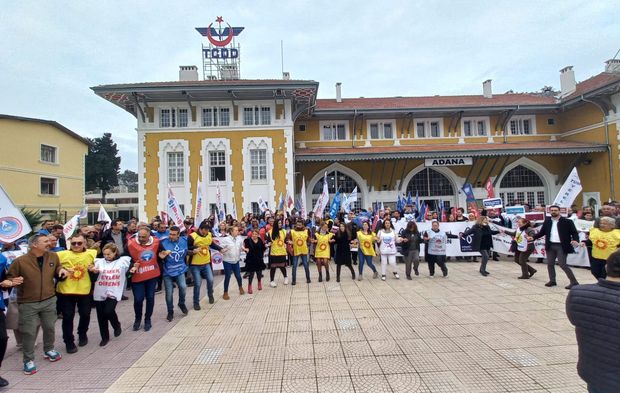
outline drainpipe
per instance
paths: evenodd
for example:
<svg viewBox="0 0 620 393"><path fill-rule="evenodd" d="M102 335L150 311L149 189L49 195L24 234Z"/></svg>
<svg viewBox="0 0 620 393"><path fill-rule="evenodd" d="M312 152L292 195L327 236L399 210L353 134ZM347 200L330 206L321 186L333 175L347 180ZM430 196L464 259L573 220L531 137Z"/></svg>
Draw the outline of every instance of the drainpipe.
<svg viewBox="0 0 620 393"><path fill-rule="evenodd" d="M604 109L597 103L593 101L587 99L581 94L581 100L592 104L596 106L602 112L605 131L605 142L607 146L608 156L608 165L610 176L610 185L611 199L615 201L615 186L614 181L615 177L614 170L611 153L611 146L609 142L609 134L607 114L606 114Z"/></svg>

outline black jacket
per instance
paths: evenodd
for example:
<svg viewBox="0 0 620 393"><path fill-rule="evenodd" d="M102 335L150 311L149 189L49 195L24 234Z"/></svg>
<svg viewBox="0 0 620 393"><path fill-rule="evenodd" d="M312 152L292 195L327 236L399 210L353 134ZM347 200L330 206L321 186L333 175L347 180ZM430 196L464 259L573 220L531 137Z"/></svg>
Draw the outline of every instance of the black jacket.
<svg viewBox="0 0 620 393"><path fill-rule="evenodd" d="M463 232L462 236L466 236L473 235L472 242L472 249L475 251L485 250L489 250L493 247L492 236L493 235L499 234L499 231L493 230L487 225L474 224L473 226L464 232Z"/></svg>
<svg viewBox="0 0 620 393"><path fill-rule="evenodd" d="M578 232L572 220L560 216L558 224L558 232L560 241L562 248L565 253L574 253L574 249L570 242L574 240L579 241ZM545 236L545 249L549 249L551 245L550 236L552 225L552 219L547 216L539 232L534 236L534 240Z"/></svg>
<svg viewBox="0 0 620 393"><path fill-rule="evenodd" d="M101 241L100 247L101 251L105 245L109 243L115 243L113 238L112 235L112 231L113 230L109 229L105 231L104 231L100 241ZM121 232L121 237L123 245L123 249L124 251L122 255L123 256L129 256L129 253L127 245L127 235L126 237L127 232L124 228Z"/></svg>
<svg viewBox="0 0 620 393"><path fill-rule="evenodd" d="M620 391L620 283L601 279L597 284L579 285L572 288L569 293L566 302L566 310L569 320L575 327L576 336L579 352L577 368L579 376L597 391L615 393Z"/></svg>
<svg viewBox="0 0 620 393"><path fill-rule="evenodd" d="M408 241L400 243L401 248L401 252L404 256L410 251L415 250L420 251L420 244L423 242L421 234L417 231L416 233L408 231L404 228L399 235L399 237L407 239Z"/></svg>

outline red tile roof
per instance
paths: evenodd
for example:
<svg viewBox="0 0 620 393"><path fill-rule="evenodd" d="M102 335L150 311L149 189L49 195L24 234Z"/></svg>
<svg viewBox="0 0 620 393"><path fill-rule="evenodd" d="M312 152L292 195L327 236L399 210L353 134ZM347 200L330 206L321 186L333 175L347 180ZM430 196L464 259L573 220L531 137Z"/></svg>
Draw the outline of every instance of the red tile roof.
<svg viewBox="0 0 620 393"><path fill-rule="evenodd" d="M355 98L344 98L340 104L334 99L318 99L316 108L317 110L362 109L435 108L454 107L469 107L519 105L552 105L556 104L556 98L534 94L519 93L509 94L494 94L491 99L480 95L442 96L408 97Z"/></svg>
<svg viewBox="0 0 620 393"><path fill-rule="evenodd" d="M562 101L566 101L572 99L610 84L620 81L620 74L604 72L599 74L577 84L576 91L568 96L563 98Z"/></svg>
<svg viewBox="0 0 620 393"><path fill-rule="evenodd" d="M311 80L295 80L273 79L239 79L237 80L209 80L187 81L175 81L153 82L127 83L94 86L94 88L106 88L110 89L117 88L129 88L150 87L167 86L165 87L176 86L184 87L191 86L212 86L243 85L267 85L271 84L276 85L281 85L305 83L318 83Z"/></svg>

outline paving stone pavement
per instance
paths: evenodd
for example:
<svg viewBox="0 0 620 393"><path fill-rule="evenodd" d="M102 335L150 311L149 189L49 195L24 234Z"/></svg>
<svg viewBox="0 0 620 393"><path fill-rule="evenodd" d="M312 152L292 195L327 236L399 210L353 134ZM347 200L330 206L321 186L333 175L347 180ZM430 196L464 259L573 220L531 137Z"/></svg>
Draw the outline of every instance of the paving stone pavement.
<svg viewBox="0 0 620 393"><path fill-rule="evenodd" d="M283 285L282 276L277 272L278 286L240 296L231 284L230 301L221 300L222 284L216 287L216 302L212 307L202 302L203 310L166 323L163 294L156 298L156 317L152 332L126 332L103 349L98 348L98 332L94 312L91 324L91 343L74 355L65 355L62 361L54 364L38 362L42 367L37 375L26 377L15 370L21 359L12 354L2 366L15 391L50 390L63 386L63 391L154 392L529 392L586 392L586 386L576 373L577 348L573 328L565 317L566 278L558 271L559 287L546 288L546 265L533 264L540 271L530 280L516 280L521 271L515 263L503 261L489 263L490 277L479 276L477 263L449 262L449 277L428 277L426 265L421 263L420 276L409 281L404 278L404 265L400 264L401 278L373 279L368 267L363 281L352 281L350 275L344 273L340 284L336 282L334 265L330 282L318 283L314 266L311 270L313 282L306 285L301 268L298 285ZM581 283L595 282L587 269L573 269Z"/></svg>

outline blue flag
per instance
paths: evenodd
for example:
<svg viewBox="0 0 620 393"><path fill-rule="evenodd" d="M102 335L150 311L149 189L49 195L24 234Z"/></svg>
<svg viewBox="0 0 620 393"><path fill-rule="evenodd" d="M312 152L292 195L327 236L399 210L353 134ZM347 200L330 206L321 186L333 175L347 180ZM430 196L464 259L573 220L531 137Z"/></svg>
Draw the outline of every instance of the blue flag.
<svg viewBox="0 0 620 393"><path fill-rule="evenodd" d="M406 204L409 205L413 205L413 202L412 197L410 192L408 192L407 197Z"/></svg>
<svg viewBox="0 0 620 393"><path fill-rule="evenodd" d="M335 219L339 211L340 211L341 199L339 191L337 191L333 199L332 203L330 207L330 218Z"/></svg>
<svg viewBox="0 0 620 393"><path fill-rule="evenodd" d="M396 205L396 210L400 212L401 211L403 210L403 203L401 198L399 194L398 197Z"/></svg>
<svg viewBox="0 0 620 393"><path fill-rule="evenodd" d="M462 189L466 195L466 201L469 202L473 202L476 200L474 195L472 185L469 183L465 183L462 188Z"/></svg>
<svg viewBox="0 0 620 393"><path fill-rule="evenodd" d="M416 212L419 212L420 206L419 199L419 195L418 191L416 191L416 195L415 206Z"/></svg>
<svg viewBox="0 0 620 393"><path fill-rule="evenodd" d="M425 218L426 208L426 203L423 201L421 204L417 221L419 222L423 222Z"/></svg>

